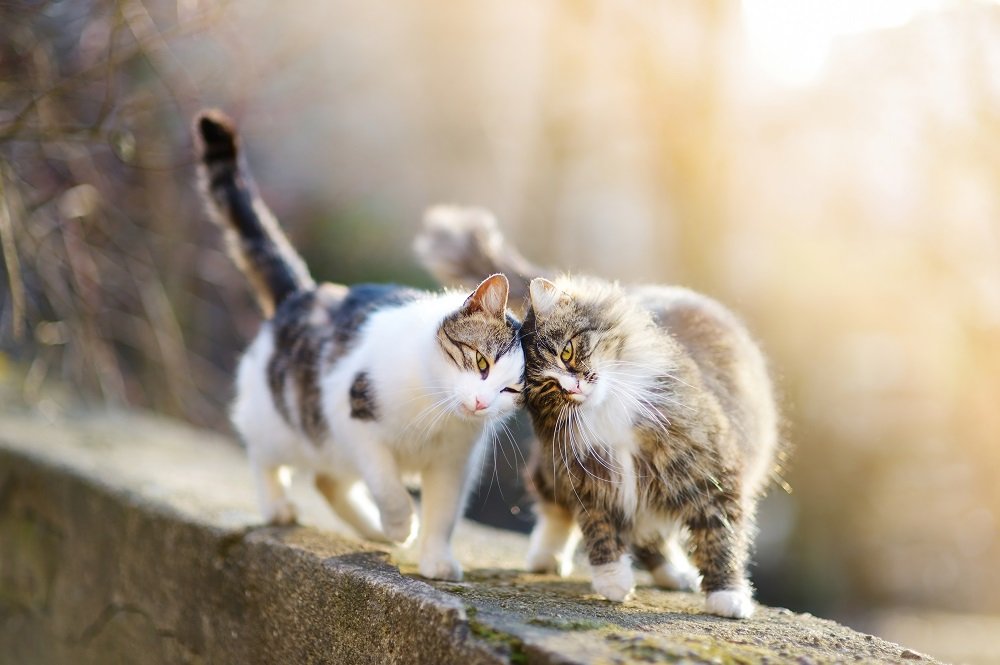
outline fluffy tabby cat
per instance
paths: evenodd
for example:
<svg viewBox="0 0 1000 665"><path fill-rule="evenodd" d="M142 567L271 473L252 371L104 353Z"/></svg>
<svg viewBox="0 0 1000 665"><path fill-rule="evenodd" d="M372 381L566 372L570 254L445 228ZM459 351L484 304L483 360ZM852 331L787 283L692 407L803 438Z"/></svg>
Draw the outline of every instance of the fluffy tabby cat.
<svg viewBox="0 0 1000 665"><path fill-rule="evenodd" d="M486 278L470 293L428 293L391 285L316 285L256 191L238 153L237 136L226 116L210 110L198 116L195 131L201 158L201 176L213 218L227 231L230 253L252 283L258 300L268 319L240 361L232 420L247 447L263 513L270 522L289 523L296 518L279 471L286 466L315 472L315 485L337 514L365 537L403 542L410 538L416 522L411 500L400 475L418 473L422 483L419 572L426 577L456 580L463 574L450 549L451 534L467 493L469 477L483 455L482 439L496 422L514 411L521 390L523 355L517 337L519 322L507 311L508 281L499 273ZM375 502L350 490L361 479Z"/></svg>
<svg viewBox="0 0 1000 665"><path fill-rule="evenodd" d="M574 525L579 525L591 566L594 590L610 600L625 601L634 589L631 556L650 571L657 585L673 589L704 589L709 613L743 619L753 612L752 592L746 571L754 527L755 508L773 468L778 418L764 357L739 320L719 303L686 289L660 286L627 287L592 278L561 276L550 280L536 277L528 282L529 304L521 334L526 364L524 395L538 441L528 473L538 501L538 521L531 538L527 567L534 571L570 571ZM509 270L509 276L537 270L504 242L489 215L474 210L432 209L416 249L435 275L465 281L484 271Z"/></svg>

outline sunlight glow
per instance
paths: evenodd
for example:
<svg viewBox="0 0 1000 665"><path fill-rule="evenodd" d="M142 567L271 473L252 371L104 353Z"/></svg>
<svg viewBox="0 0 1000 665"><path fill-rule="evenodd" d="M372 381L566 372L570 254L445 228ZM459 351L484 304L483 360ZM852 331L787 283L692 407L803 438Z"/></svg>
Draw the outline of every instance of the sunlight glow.
<svg viewBox="0 0 1000 665"><path fill-rule="evenodd" d="M939 8L946 4L946 0L743 0L743 17L749 51L754 65L775 82L791 86L805 85L815 80L823 70L833 43L838 37L873 30L901 26L921 13Z"/></svg>

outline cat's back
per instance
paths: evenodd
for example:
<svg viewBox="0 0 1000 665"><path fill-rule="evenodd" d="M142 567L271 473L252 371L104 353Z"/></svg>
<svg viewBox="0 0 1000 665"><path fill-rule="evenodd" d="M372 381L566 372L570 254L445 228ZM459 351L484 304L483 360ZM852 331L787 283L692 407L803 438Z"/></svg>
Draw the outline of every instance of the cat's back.
<svg viewBox="0 0 1000 665"><path fill-rule="evenodd" d="M725 306L708 296L680 287L660 286L637 286L628 291L652 317L655 323L675 339L698 366L706 386L714 392L742 439L742 445L748 461L759 460L760 466L750 464L747 474L757 480L766 475L766 465L777 443L778 418L773 389L765 357L741 320Z"/></svg>
<svg viewBox="0 0 1000 665"><path fill-rule="evenodd" d="M231 414L235 425L242 434L265 429L285 433L271 438L286 440L301 435L317 442L326 435L328 426L322 407L322 379L327 372L340 366L340 362L362 339L365 326L375 313L396 309L421 297L421 291L396 285L362 284L349 287L335 284L322 284L315 288L294 294L282 302L271 319L266 322L242 358L237 375L237 393Z"/></svg>
<svg viewBox="0 0 1000 665"><path fill-rule="evenodd" d="M272 318L269 327L275 338L276 346L275 353L280 353L298 345L316 346L317 353L320 345L332 344L336 347L328 350L335 356L344 354L356 340L373 313L404 305L421 297L423 293L412 288L391 284L359 284L348 287L337 284L325 283L313 290L301 293L285 301Z"/></svg>

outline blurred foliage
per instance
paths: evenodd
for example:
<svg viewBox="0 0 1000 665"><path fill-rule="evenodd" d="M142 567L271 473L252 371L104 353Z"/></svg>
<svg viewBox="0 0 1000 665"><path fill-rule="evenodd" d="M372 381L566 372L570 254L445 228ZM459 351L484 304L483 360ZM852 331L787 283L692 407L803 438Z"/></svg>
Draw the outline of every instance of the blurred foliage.
<svg viewBox="0 0 1000 665"><path fill-rule="evenodd" d="M192 85L173 58L167 43L202 33L216 18L202 13L182 22L176 17L154 16L143 2L94 0L85 2L7 2L0 4L0 100L0 177L7 300L3 307L3 349L28 366L23 392L32 400L50 376L75 387L82 396L114 404L133 404L187 417L199 423L220 423L229 373L210 358L232 337L235 315L228 303L244 304L240 289L219 289L217 275L227 269L190 193L189 151L176 140L185 130L193 96Z"/></svg>
<svg viewBox="0 0 1000 665"><path fill-rule="evenodd" d="M408 252L423 207L441 201L492 207L510 237L536 262L628 280L684 283L712 294L744 314L773 360L796 449L789 496L775 491L764 504L755 575L763 601L826 613L898 604L1000 613L1000 408L1000 5L953 1L892 27L841 35L833 40L825 65L794 85L776 84L756 69L737 0L399 2L302 2L294 10L268 2L205 3L194 0L0 1L0 281L0 366L24 373L23 395L45 400L44 384L55 379L94 402L137 405L223 428L234 361L260 321L241 277L225 257L195 193L188 122L202 105L221 105L238 119L259 185L319 278L341 281L392 280L428 285ZM522 499L503 485L507 504Z"/></svg>

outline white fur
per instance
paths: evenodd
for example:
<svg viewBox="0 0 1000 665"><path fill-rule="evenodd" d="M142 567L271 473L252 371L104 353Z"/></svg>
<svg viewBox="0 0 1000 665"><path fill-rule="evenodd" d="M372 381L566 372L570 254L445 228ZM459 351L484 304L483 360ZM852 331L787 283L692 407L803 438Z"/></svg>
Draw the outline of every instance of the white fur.
<svg viewBox="0 0 1000 665"><path fill-rule="evenodd" d="M571 575L573 567L573 555L580 537L580 532L575 526L572 516L562 508L553 504L541 503L537 507L538 517L536 525L531 534L526 562L526 566L529 571L539 573L555 573L562 577Z"/></svg>
<svg viewBox="0 0 1000 665"><path fill-rule="evenodd" d="M532 306L537 316L544 316L550 313L560 301L564 295L562 291L552 282L544 278L538 277L529 282L529 294Z"/></svg>
<svg viewBox="0 0 1000 665"><path fill-rule="evenodd" d="M751 593L747 587L739 589L729 589L712 592L707 595L706 602L706 611L715 615L730 618L744 619L750 617L753 613L755 608Z"/></svg>
<svg viewBox="0 0 1000 665"><path fill-rule="evenodd" d="M619 560L610 563L592 566L592 586L595 591L609 600L617 602L623 602L629 599L634 593L634 577L630 559L627 555L623 555Z"/></svg>
<svg viewBox="0 0 1000 665"><path fill-rule="evenodd" d="M687 560L677 561L668 559L658 567L650 571L656 585L665 589L681 591L698 591L701 580L701 576L697 569Z"/></svg>
<svg viewBox="0 0 1000 665"><path fill-rule="evenodd" d="M657 511L643 510L636 514L632 534L638 543L660 542L665 560L663 564L650 571L655 584L662 588L681 591L698 591L702 577L696 567L691 564L686 553L685 536L681 523L673 516Z"/></svg>
<svg viewBox="0 0 1000 665"><path fill-rule="evenodd" d="M569 438L581 460L590 454L599 456L608 470L615 487L620 505L626 514L634 515L638 508L638 499L634 457L638 447L632 427L633 417L632 412L621 408L615 400L606 399L608 382L600 379L595 382L579 380L580 394L571 396L577 398L577 410L569 419ZM567 382L577 383L578 379L563 370L547 370L546 374L555 377L566 390Z"/></svg>
<svg viewBox="0 0 1000 665"><path fill-rule="evenodd" d="M519 346L498 360L484 381L477 372L461 371L441 350L435 337L441 321L465 302L464 294L453 293L434 296L373 313L359 334L357 345L323 374L320 382L329 435L320 445L307 440L285 422L274 406L267 380L267 366L273 352L273 332L266 324L242 358L237 377L237 397L232 410L232 421L243 438L257 479L262 512L269 521L286 522L294 519L294 510L285 496L276 472L286 466L319 471L348 489L360 480L365 483L379 512L382 530L390 540L404 542L412 538L417 527L409 495L400 478L405 473L420 474L423 485L420 572L430 577L460 579L461 570L450 551L450 535L463 506L471 471L477 466L487 423L507 417L515 409L514 394L501 392L505 387L520 384L524 362ZM350 418L350 385L359 371L367 372L373 391L379 417L371 422ZM360 515L370 511L363 499L351 498ZM286 395L290 414L299 413L292 391ZM359 515L346 521L364 527ZM476 401L489 406L476 411ZM330 505L336 510L348 504Z"/></svg>

